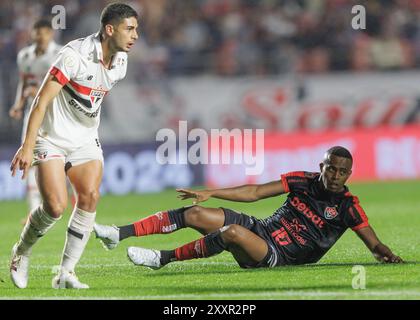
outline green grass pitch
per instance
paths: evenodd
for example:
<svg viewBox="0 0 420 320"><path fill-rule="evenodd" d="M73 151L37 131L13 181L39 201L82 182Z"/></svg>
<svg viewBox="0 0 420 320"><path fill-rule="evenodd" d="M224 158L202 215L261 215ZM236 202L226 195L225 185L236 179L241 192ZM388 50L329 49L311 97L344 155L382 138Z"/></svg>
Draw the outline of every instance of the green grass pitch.
<svg viewBox="0 0 420 320"><path fill-rule="evenodd" d="M126 257L126 247L133 245L161 249L174 248L199 237L197 232L185 229L168 235L156 235L140 238L129 238L112 251L105 251L93 235L76 270L80 279L90 285L90 290L51 290L51 280L53 276L53 267L59 264L64 242L69 210L63 218L34 248L31 260L29 287L23 290L15 288L9 279L8 264L13 243L17 240L22 227L19 222L25 216L26 202L0 202L0 299L231 299L420 299L420 181L369 183L352 184L349 189L358 196L379 238L395 252L409 263L402 265L387 265L377 263L364 245L351 230L347 231L331 250L315 265L283 267L272 269L245 270L238 267L229 252L207 259L200 259L184 262L176 262L156 271L132 265ZM104 196L99 203L97 218L98 223L120 225L129 223L160 210L179 207L191 203L180 201L172 189L159 194L118 196ZM283 196L248 204L214 200L208 201L205 206L226 206L259 217L267 217L285 200ZM356 274L351 271L354 265L363 265L366 272L366 290L356 290L352 288L352 281Z"/></svg>

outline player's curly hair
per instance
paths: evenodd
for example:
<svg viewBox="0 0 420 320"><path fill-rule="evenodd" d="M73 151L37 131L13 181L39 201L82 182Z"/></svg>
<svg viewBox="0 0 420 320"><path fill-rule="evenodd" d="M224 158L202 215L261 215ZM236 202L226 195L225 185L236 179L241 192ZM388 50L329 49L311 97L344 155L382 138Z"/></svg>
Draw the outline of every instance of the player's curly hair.
<svg viewBox="0 0 420 320"><path fill-rule="evenodd" d="M130 6L123 3L114 2L116 3L111 3L104 8L101 14L100 20L101 24L101 31L103 31L106 25L109 24L115 25L119 24L122 19L134 17L137 19L138 15L136 11Z"/></svg>

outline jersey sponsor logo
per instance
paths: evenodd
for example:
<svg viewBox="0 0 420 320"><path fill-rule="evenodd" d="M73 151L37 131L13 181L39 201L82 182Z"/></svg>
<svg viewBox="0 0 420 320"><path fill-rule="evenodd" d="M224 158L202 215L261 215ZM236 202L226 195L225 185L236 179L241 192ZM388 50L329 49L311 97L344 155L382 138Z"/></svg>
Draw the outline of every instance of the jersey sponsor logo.
<svg viewBox="0 0 420 320"><path fill-rule="evenodd" d="M307 179L302 177L303 178L298 177L295 177L287 179L288 184L297 184L304 183L308 180Z"/></svg>
<svg viewBox="0 0 420 320"><path fill-rule="evenodd" d="M305 216L321 229L322 229L324 225L324 221L318 216L303 202L297 197L295 196L290 202L291 204L294 208Z"/></svg>
<svg viewBox="0 0 420 320"><path fill-rule="evenodd" d="M77 101L73 99L72 99L68 101L69 105L73 106L75 109L81 112L86 116L90 118L95 118L98 116L100 109L99 107L96 111L95 111L92 113L85 110L85 109L78 105Z"/></svg>
<svg viewBox="0 0 420 320"><path fill-rule="evenodd" d="M300 223L298 219L293 219L292 222L289 221L283 217L281 217L280 221L282 224L286 229L294 238L298 243L302 245L306 245L307 241L306 239L305 239L299 234L302 230L307 231L307 229L306 225Z"/></svg>
<svg viewBox="0 0 420 320"><path fill-rule="evenodd" d="M72 98L69 102L70 105L75 107L77 106L77 102L81 105L85 107L87 109L91 109L92 107L91 102L90 104L89 100L84 99L76 94L68 85L64 85L66 86L63 86L64 91L66 91L73 99Z"/></svg>
<svg viewBox="0 0 420 320"><path fill-rule="evenodd" d="M324 217L329 220L333 219L338 216L338 212L335 207L326 207L324 211Z"/></svg>

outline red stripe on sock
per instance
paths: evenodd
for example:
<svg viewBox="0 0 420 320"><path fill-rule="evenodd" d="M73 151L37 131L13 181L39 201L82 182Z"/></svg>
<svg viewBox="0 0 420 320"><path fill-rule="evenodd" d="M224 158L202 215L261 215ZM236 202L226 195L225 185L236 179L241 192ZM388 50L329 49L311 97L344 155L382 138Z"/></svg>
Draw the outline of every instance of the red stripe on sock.
<svg viewBox="0 0 420 320"><path fill-rule="evenodd" d="M158 234L169 233L177 229L175 224L171 225L169 218L168 211L163 212L159 212L155 214L140 220L134 223L134 225L136 236L141 236L153 234Z"/></svg>
<svg viewBox="0 0 420 320"><path fill-rule="evenodd" d="M188 260L196 258L200 258L207 257L207 249L205 245L204 238L204 237L186 244L176 249L175 250L175 256L176 260L180 261L184 260Z"/></svg>

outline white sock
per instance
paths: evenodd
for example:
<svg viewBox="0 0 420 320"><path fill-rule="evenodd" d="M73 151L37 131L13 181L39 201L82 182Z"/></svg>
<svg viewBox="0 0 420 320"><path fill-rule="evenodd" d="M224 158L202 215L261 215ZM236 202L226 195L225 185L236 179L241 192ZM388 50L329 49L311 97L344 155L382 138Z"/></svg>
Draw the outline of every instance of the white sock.
<svg viewBox="0 0 420 320"><path fill-rule="evenodd" d="M52 218L43 208L41 204L40 206L31 212L28 220L25 225L21 234L20 239L18 243L17 252L19 254L29 255L32 247L37 241L40 238L47 233L50 228L61 218Z"/></svg>
<svg viewBox="0 0 420 320"><path fill-rule="evenodd" d="M80 259L87 243L90 237L91 232L93 229L94 221L95 223L96 212L87 212L76 207L75 207L68 225L68 228L66 236L66 241L61 262L61 267L68 271L73 271L76 265Z"/></svg>
<svg viewBox="0 0 420 320"><path fill-rule="evenodd" d="M35 174L35 168L31 167L28 172L27 181L27 193L26 195L27 201L29 208L29 212L30 212L34 210L40 206L42 201L41 196L41 195L37 186Z"/></svg>

